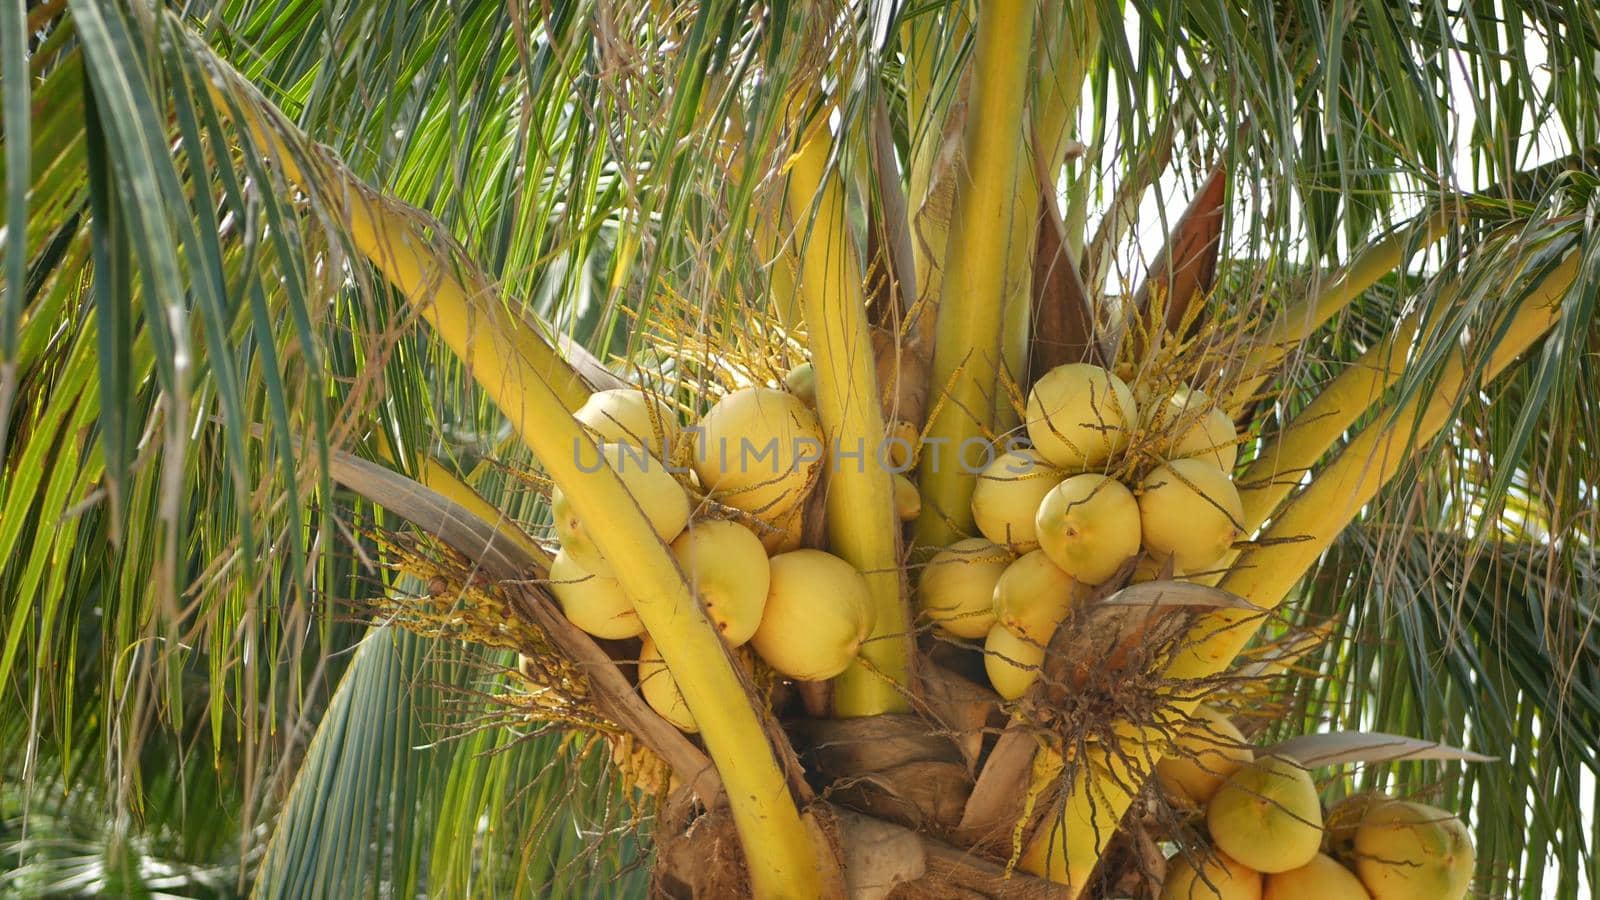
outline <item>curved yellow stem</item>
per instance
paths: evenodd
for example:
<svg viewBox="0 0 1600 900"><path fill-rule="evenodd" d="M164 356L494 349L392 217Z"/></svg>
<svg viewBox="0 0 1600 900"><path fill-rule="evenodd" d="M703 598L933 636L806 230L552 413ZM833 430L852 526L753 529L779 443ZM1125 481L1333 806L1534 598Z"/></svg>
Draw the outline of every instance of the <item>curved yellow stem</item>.
<svg viewBox="0 0 1600 900"><path fill-rule="evenodd" d="M1433 389L1368 426L1320 473L1286 505L1259 538L1257 548L1242 554L1218 585L1268 610L1277 606L1334 539L1422 444L1444 428L1468 373L1464 356L1459 351L1446 365ZM1057 840L1029 857L1036 863L1047 863L1048 869L1029 869L1068 884L1069 897L1077 895L1132 799L1120 780L1100 774L1084 784L1073 786L1067 799L1068 809L1085 809L1094 803L1104 803L1098 827L1060 829ZM1582 256L1574 251L1542 278L1516 312L1504 321L1494 350L1481 368L1484 381L1494 378L1554 326L1560 315L1559 301L1575 279ZM1187 647L1167 672L1172 679L1204 678L1226 670L1262 623L1257 612L1220 609L1200 618L1190 629ZM1164 740L1158 730L1120 723L1127 735L1120 749L1126 757L1159 759ZM1173 701L1173 714L1190 714L1198 700Z"/></svg>
<svg viewBox="0 0 1600 900"><path fill-rule="evenodd" d="M949 237L946 275L939 304L930 382L930 404L936 411L926 430L930 439L922 451L918 479L924 503L915 527L918 543L943 547L972 528L970 500L980 459L962 466L963 443L992 436L996 374L1002 362L1001 336L1007 293L1007 259L1020 177L1033 178L1024 166L1025 106L1028 76L1035 7L1017 0L991 0L979 7L973 75L964 138L964 163L957 172L955 205Z"/></svg>
<svg viewBox="0 0 1600 900"><path fill-rule="evenodd" d="M1272 370L1298 344L1386 274L1401 265L1410 254L1440 240L1458 219L1459 214L1453 206L1426 214L1420 222L1366 248L1344 267L1309 284L1303 297L1280 312L1268 326L1252 338L1252 345L1237 368L1239 372L1248 373L1232 391L1226 407L1236 417L1270 375Z"/></svg>
<svg viewBox="0 0 1600 900"><path fill-rule="evenodd" d="M855 663L835 681L834 709L841 716L867 716L909 709L903 690L909 682L910 624L901 589L898 544L899 524L894 508L892 472L877 456L885 432L860 274L849 236L843 189L837 175L828 171L831 140L824 123L818 123L791 162L787 194L790 220L811 224L797 232L800 266L797 292L811 347L819 411L832 462L826 485L827 520L831 549L865 575L876 607L873 639L864 644L860 653L876 672Z"/></svg>
<svg viewBox="0 0 1600 900"><path fill-rule="evenodd" d="M608 559L676 681L724 782L756 894L765 897L821 896L823 876L816 851L755 709L721 638L669 552L615 471L603 466L591 472L598 450L570 410L586 389L550 346L483 293L471 291L458 279L456 261L442 258L397 208L320 154L312 158L319 178L308 178L282 135L292 126L219 60L217 77L208 82L224 109L242 112L244 125L283 162L286 175L306 189L339 196L353 240L423 314L539 460L580 519L605 525L591 530L597 547Z"/></svg>

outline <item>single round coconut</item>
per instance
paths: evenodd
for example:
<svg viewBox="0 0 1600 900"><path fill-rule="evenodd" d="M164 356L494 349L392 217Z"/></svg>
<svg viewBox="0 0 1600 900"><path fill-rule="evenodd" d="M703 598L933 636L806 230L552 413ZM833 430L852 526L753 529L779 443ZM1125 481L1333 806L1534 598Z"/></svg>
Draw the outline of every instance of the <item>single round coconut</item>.
<svg viewBox="0 0 1600 900"><path fill-rule="evenodd" d="M1169 859L1166 874L1161 887L1160 900L1258 900L1262 897L1263 881L1261 874L1219 850L1211 849L1199 858L1198 868L1189 857L1181 853Z"/></svg>
<svg viewBox="0 0 1600 900"><path fill-rule="evenodd" d="M887 463L893 471L902 472L908 470L916 464L920 439L920 433L915 425L907 420L897 419L888 426L883 451Z"/></svg>
<svg viewBox="0 0 1600 900"><path fill-rule="evenodd" d="M1042 550L1035 550L1022 556L1006 567L995 586L993 597L995 613L998 623L1013 633L1042 646L1047 645L1056 628L1075 605L1086 599L1093 590L1074 579L1054 564Z"/></svg>
<svg viewBox="0 0 1600 900"><path fill-rule="evenodd" d="M1475 850L1465 826L1452 814L1421 803L1389 801L1369 809L1356 833L1354 843L1354 870L1374 900L1459 900L1468 893L1475 863Z"/></svg>
<svg viewBox="0 0 1600 900"><path fill-rule="evenodd" d="M690 712L674 679L661 657L653 640L647 636L643 640L637 669L640 692L648 704L663 718L681 730L692 733L699 730L696 721Z"/></svg>
<svg viewBox="0 0 1600 900"><path fill-rule="evenodd" d="M756 534L769 556L793 551L800 548L803 541L803 517L804 507L798 507L784 512L769 520L759 516L754 517L757 521Z"/></svg>
<svg viewBox="0 0 1600 900"><path fill-rule="evenodd" d="M825 456L822 430L815 414L800 398L786 391L757 387L738 390L719 400L700 421L698 432L692 435L694 469L702 485L718 501L774 522L784 513L800 506L814 485Z"/></svg>
<svg viewBox="0 0 1600 900"><path fill-rule="evenodd" d="M1111 578L1128 559L1139 552L1141 533L1139 504L1127 487L1107 476L1089 473L1069 477L1047 494L1037 510L1035 521L1037 537L1041 548L1052 562L1080 583L1097 585Z"/></svg>
<svg viewBox="0 0 1600 900"><path fill-rule="evenodd" d="M1266 875L1262 893L1264 900L1373 900L1358 877L1331 857L1320 853L1307 865L1284 872Z"/></svg>
<svg viewBox="0 0 1600 900"><path fill-rule="evenodd" d="M564 549L557 552L550 565L548 575L550 589L567 619L583 631L595 637L616 640L637 636L645 630L631 600L615 578L595 575L585 570Z"/></svg>
<svg viewBox="0 0 1600 900"><path fill-rule="evenodd" d="M817 401L815 371L812 363L808 361L795 366L786 373L783 380L785 388L809 407L815 409Z"/></svg>
<svg viewBox="0 0 1600 900"><path fill-rule="evenodd" d="M951 635L972 639L984 637L995 622L993 599L995 586L1013 557L1006 549L980 537L958 541L934 555L922 571L917 589L920 608L927 617Z"/></svg>
<svg viewBox="0 0 1600 900"><path fill-rule="evenodd" d="M1322 839L1322 812L1316 787L1309 772L1294 760L1279 756L1264 756L1237 769L1212 796L1207 809L1207 823L1212 839L1221 850L1248 866L1263 873L1283 872L1306 865L1319 852Z"/></svg>
<svg viewBox="0 0 1600 900"><path fill-rule="evenodd" d="M1132 427L1139 419L1133 393L1122 380L1105 369L1091 364L1074 363L1056 367L1043 375L1034 385L1028 399L1026 428L1032 444L1042 458L1063 469L1080 470L1099 466L1125 447Z"/></svg>
<svg viewBox="0 0 1600 900"><path fill-rule="evenodd" d="M1199 390L1181 386L1161 402L1140 404L1142 427L1146 430L1165 433L1158 445L1167 459L1197 458L1214 465L1223 472L1232 472L1237 458L1237 447L1233 422L1224 411Z"/></svg>
<svg viewBox="0 0 1600 900"><path fill-rule="evenodd" d="M1325 837L1324 846L1326 851L1347 866L1353 865L1355 850L1355 836L1366 814L1377 806L1392 801L1390 797L1380 791L1365 791L1344 798L1328 808L1325 814Z"/></svg>
<svg viewBox="0 0 1600 900"><path fill-rule="evenodd" d="M1253 752L1240 731L1228 718L1212 707L1201 705L1195 711L1193 721L1185 723L1175 741L1175 750L1157 764L1155 774L1161 786L1168 796L1180 803L1198 807L1205 806L1228 777L1253 758Z"/></svg>
<svg viewBox="0 0 1600 900"><path fill-rule="evenodd" d="M1174 566L1169 570L1172 558L1159 559L1148 554L1144 554L1137 560L1128 580L1128 584L1138 584L1161 580L1174 580L1181 579L1184 573Z"/></svg>
<svg viewBox="0 0 1600 900"><path fill-rule="evenodd" d="M1045 496L1065 478L1065 474L1046 463L1032 449L1020 449L1001 454L976 479L970 509L979 531L992 542L1007 546L1020 553L1025 553L1038 547L1035 520L1038 509Z"/></svg>
<svg viewBox="0 0 1600 900"><path fill-rule="evenodd" d="M1179 459L1170 461L1152 470L1143 480L1137 503L1144 545L1157 558L1171 557L1177 569L1189 572L1202 570L1222 559L1240 535L1243 510L1238 492L1227 475L1213 465L1198 459Z"/></svg>
<svg viewBox="0 0 1600 900"><path fill-rule="evenodd" d="M869 587L861 574L845 560L819 550L803 549L772 556L769 590L764 616L750 644L773 669L794 680L821 681L841 674L854 658L862 641L872 632L874 613Z"/></svg>
<svg viewBox="0 0 1600 900"><path fill-rule="evenodd" d="M1044 646L1018 637L997 622L986 635L984 649L984 665L991 684L1000 696L1008 700L1014 700L1022 696L1039 675L1045 655Z"/></svg>
<svg viewBox="0 0 1600 900"><path fill-rule="evenodd" d="M763 544L752 532L735 522L723 520L706 520L691 525L672 544L672 549L685 575L727 643L735 648L748 641L759 626L767 598L770 579L770 566Z"/></svg>
<svg viewBox="0 0 1600 900"><path fill-rule="evenodd" d="M674 444L679 429L676 414L663 399L632 388L600 390L592 394L573 415L602 441L641 447L658 457Z"/></svg>
<svg viewBox="0 0 1600 900"><path fill-rule="evenodd" d="M893 477L893 497L897 518L901 521L912 521L920 514L921 506L920 494L915 484L903 474L896 473Z"/></svg>
<svg viewBox="0 0 1600 900"><path fill-rule="evenodd" d="M687 494L662 463L650 457L638 448L620 444L600 444L599 449L600 459L616 473L650 523L657 536L668 542L674 539L687 524L691 511ZM553 490L551 505L555 531L562 547L583 569L593 574L610 576L614 572L594 541L592 533L579 518L559 486ZM601 462L580 453L579 466L597 471Z"/></svg>

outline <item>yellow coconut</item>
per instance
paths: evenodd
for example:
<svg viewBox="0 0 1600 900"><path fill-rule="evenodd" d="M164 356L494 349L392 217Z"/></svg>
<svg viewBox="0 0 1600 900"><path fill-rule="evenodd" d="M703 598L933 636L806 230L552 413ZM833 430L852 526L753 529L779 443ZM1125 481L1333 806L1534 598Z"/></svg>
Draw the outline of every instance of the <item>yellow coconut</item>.
<svg viewBox="0 0 1600 900"><path fill-rule="evenodd" d="M808 361L797 365L786 373L783 380L785 388L809 407L814 409L817 403L815 374L813 365Z"/></svg>
<svg viewBox="0 0 1600 900"><path fill-rule="evenodd" d="M1126 446L1131 427L1139 420L1133 393L1122 380L1103 368L1088 364L1076 363L1056 367L1041 377L1034 385L1027 402L1027 430L1031 442L1042 458L1063 469L1078 470L1101 465Z"/></svg>
<svg viewBox="0 0 1600 900"><path fill-rule="evenodd" d="M1168 860L1168 868L1161 887L1160 900L1261 900L1263 887L1261 874L1220 851L1212 849L1199 859L1199 868L1185 854L1179 854Z"/></svg>
<svg viewBox="0 0 1600 900"><path fill-rule="evenodd" d="M1016 552L1025 553L1038 547L1035 519L1039 507L1045 496L1065 478L1065 474L1046 463L1032 449L1021 449L1002 454L979 475L975 483L971 503L972 514L979 531L992 542L1010 547Z"/></svg>
<svg viewBox="0 0 1600 900"><path fill-rule="evenodd" d="M786 391L756 387L738 390L722 398L706 413L692 437L694 468L702 486L719 502L756 514L768 521L776 521L783 513L799 507L815 483L825 456L822 430L815 414L801 399Z"/></svg>
<svg viewBox="0 0 1600 900"><path fill-rule="evenodd" d="M1220 560L1240 536L1239 527L1243 519L1242 505L1238 492L1227 475L1213 465L1198 459L1171 460L1153 470L1143 480L1137 503L1144 545L1157 558L1171 557L1178 569L1189 572L1203 570Z"/></svg>
<svg viewBox="0 0 1600 900"><path fill-rule="evenodd" d="M803 517L804 507L797 507L781 514L771 520L764 520L758 517L754 530L769 556L792 551L800 548L803 540Z"/></svg>
<svg viewBox="0 0 1600 900"><path fill-rule="evenodd" d="M802 682L830 679L846 669L873 627L874 611L868 585L860 573L846 561L820 550L802 549L772 557L769 589L764 616L750 643L758 653L775 671Z"/></svg>
<svg viewBox="0 0 1600 900"><path fill-rule="evenodd" d="M1247 866L1264 873L1284 872L1308 864L1319 851L1322 839L1322 814L1317 790L1309 772L1293 760L1279 756L1265 756L1239 768L1214 792L1207 809L1207 822L1212 838L1218 847Z"/></svg>
<svg viewBox="0 0 1600 900"><path fill-rule="evenodd" d="M1113 576L1125 561L1139 552L1141 536L1139 504L1127 487L1107 476L1090 473L1069 477L1049 492L1040 505L1035 518L1036 532L1041 548L1056 565L1080 582L1091 585L1100 584Z"/></svg>
<svg viewBox="0 0 1600 900"><path fill-rule="evenodd" d="M1265 876L1262 896L1264 900L1372 900L1359 878L1331 857L1320 853L1307 865L1284 872Z"/></svg>
<svg viewBox="0 0 1600 900"><path fill-rule="evenodd" d="M1178 802L1198 807L1205 806L1225 780L1253 757L1252 751L1241 732L1228 718L1212 707L1202 705L1195 710L1194 721L1185 723L1175 741L1175 751L1157 764L1155 774L1166 795Z"/></svg>
<svg viewBox="0 0 1600 900"><path fill-rule="evenodd" d="M564 549L557 552L551 563L548 575L550 589L568 620L591 636L607 639L623 639L639 635L644 629L632 602L616 579L589 573Z"/></svg>
<svg viewBox="0 0 1600 900"><path fill-rule="evenodd" d="M905 475L896 473L893 477L893 497L897 518L902 521L912 521L920 514L921 506L920 495L915 484Z"/></svg>
<svg viewBox="0 0 1600 900"><path fill-rule="evenodd" d="M922 612L946 632L954 636L973 639L984 637L995 622L993 599L996 584L1013 558L1007 550L982 538L960 540L935 554L921 573L917 589L917 595Z"/></svg>
<svg viewBox="0 0 1600 900"><path fill-rule="evenodd" d="M723 520L706 520L692 525L672 543L672 549L683 571L727 643L735 648L748 641L759 625L766 602L770 578L770 566L763 544L751 531L734 522Z"/></svg>
<svg viewBox="0 0 1600 900"><path fill-rule="evenodd" d="M653 641L648 636L643 639L638 666L639 689L646 702L662 717L681 730L692 733L698 731L697 723L690 712L674 679L661 657Z"/></svg>
<svg viewBox="0 0 1600 900"><path fill-rule="evenodd" d="M1054 564L1042 550L1036 550L1022 556L1006 567L995 586L993 599L997 622L1019 637L1023 637L1041 645L1047 644L1058 625L1075 605L1087 599L1092 589L1075 580Z"/></svg>
<svg viewBox="0 0 1600 900"><path fill-rule="evenodd" d="M1161 559L1145 554L1140 557L1129 577L1128 584L1138 584L1160 580L1174 580L1181 579L1184 573L1174 567L1169 571L1167 567L1171 561L1169 557L1165 559Z"/></svg>
<svg viewBox="0 0 1600 900"><path fill-rule="evenodd" d="M1232 472L1237 456L1234 426L1227 414L1199 390L1180 386L1175 392L1159 402L1140 405L1142 428L1165 433L1158 445L1168 459L1198 458L1214 465L1224 472Z"/></svg>
<svg viewBox="0 0 1600 900"><path fill-rule="evenodd" d="M1347 865L1352 864L1355 850L1355 836L1367 813L1379 805L1389 802L1393 799L1379 791L1367 791L1348 796L1327 809L1325 816L1325 851Z"/></svg>
<svg viewBox="0 0 1600 900"><path fill-rule="evenodd" d="M671 448L679 430L675 411L660 398L632 388L597 390L573 415L603 442L625 444L646 448L653 455L660 456L665 448Z"/></svg>
<svg viewBox="0 0 1600 900"><path fill-rule="evenodd" d="M597 472L602 464L607 465L619 476L659 537L670 543L687 525L691 510L687 494L662 463L650 457L637 447L621 444L603 444L599 446L600 460L581 452L578 461L579 467ZM555 530L562 547L582 569L594 574L610 576L613 571L595 544L589 531L571 508L559 487L553 491L551 504ZM603 519L597 526L605 527Z"/></svg>
<svg viewBox="0 0 1600 900"><path fill-rule="evenodd" d="M920 433L914 424L906 420L900 419L894 421L888 426L883 450L883 454L889 466L896 472L908 470L916 464L920 440Z"/></svg>
<svg viewBox="0 0 1600 900"><path fill-rule="evenodd" d="M1021 697L1040 674L1039 667L1044 661L1045 651L1042 645L1018 637L997 622L987 633L984 648L984 664L991 684L1001 697L1011 701Z"/></svg>
<svg viewBox="0 0 1600 900"><path fill-rule="evenodd" d="M1369 809L1355 835L1353 868L1374 900L1459 900L1467 894L1475 865L1475 850L1465 826L1452 814L1420 803L1389 801Z"/></svg>

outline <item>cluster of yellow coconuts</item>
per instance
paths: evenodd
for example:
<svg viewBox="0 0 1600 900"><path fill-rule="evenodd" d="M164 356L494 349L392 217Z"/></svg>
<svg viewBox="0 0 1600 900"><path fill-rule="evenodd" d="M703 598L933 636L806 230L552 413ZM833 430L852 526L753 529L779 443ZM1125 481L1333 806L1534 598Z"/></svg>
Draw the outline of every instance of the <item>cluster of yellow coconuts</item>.
<svg viewBox="0 0 1600 900"><path fill-rule="evenodd" d="M961 540L939 551L924 568L917 590L922 613L943 631L958 638L984 639L986 671L995 690L1006 699L1019 698L1036 678L1050 637L1072 607L1138 557L1132 580L1149 580L1169 568L1174 577L1201 572L1222 560L1238 537L1244 511L1230 476L1238 452L1232 419L1200 391L1182 386L1162 396L1139 396L1116 374L1092 364L1066 364L1050 370L1035 383L1027 401L1026 430L1031 447L1012 447L992 460L978 478L970 507L980 536ZM1130 445L1136 443L1143 464L1129 465ZM1105 472L1136 473L1129 485Z"/></svg>
<svg viewBox="0 0 1600 900"><path fill-rule="evenodd" d="M873 608L864 577L845 560L820 550L800 549L799 513L818 478L823 434L814 411L792 392L753 386L730 392L711 407L693 430L680 428L675 411L660 399L635 388L598 391L574 414L596 440L601 458L622 480L658 536L666 542L707 615L731 648L747 645L776 672L795 681L827 680L846 669L873 627ZM549 570L549 589L569 621L594 637L613 640L642 638L637 674L641 695L661 716L686 732L698 730L675 682L608 561L593 541L592 529L606 527L604 522L585 523L558 488L551 498L558 548ZM581 468L599 470L592 451L575 450ZM687 457L690 464L674 468L667 461Z"/></svg>
<svg viewBox="0 0 1600 900"><path fill-rule="evenodd" d="M1465 825L1450 813L1419 803L1399 801L1380 794L1356 794L1324 811L1311 773L1292 758L1271 754L1255 755L1237 728L1220 712L1201 705L1191 725L1176 741L1180 752L1159 762L1155 775L1165 795L1176 804L1203 810L1212 846L1202 854L1173 856L1159 897L1164 900L1459 900L1468 892L1476 855Z"/></svg>

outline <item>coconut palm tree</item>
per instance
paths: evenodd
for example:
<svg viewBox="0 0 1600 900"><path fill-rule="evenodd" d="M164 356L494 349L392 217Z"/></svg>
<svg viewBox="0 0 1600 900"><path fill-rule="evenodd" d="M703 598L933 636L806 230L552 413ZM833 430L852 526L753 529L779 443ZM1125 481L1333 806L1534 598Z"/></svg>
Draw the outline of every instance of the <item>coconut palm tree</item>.
<svg viewBox="0 0 1600 900"><path fill-rule="evenodd" d="M1204 852L1204 826L1151 776L1206 700L1260 747L1315 732L1406 734L1405 751L1316 772L1324 800L1381 787L1463 816L1477 845L1475 889L1492 896L1569 896L1595 880L1600 658L1595 616L1600 227L1596 220L1600 23L1586 2L889 4L629 3L0 2L5 204L0 299L0 845L10 893L344 896L384 893L764 896L1001 894L1140 897L1160 883L1168 854ZM1030 391L1048 371L1076 363L1125 379L1142 408L1185 384L1203 388L1233 431L1236 543L1203 572L1128 561L1037 649L1032 686L1008 702L990 690L983 650L914 614L913 591L932 552L977 533L971 502L980 475L956 455L1026 435ZM594 437L573 415L598 390L638 385L690 422L731 390L784 381L802 362L833 463L791 527L795 541L831 552L861 572L875 623L854 664L829 682L796 683L724 640L675 558L620 477L581 462ZM591 640L551 598L552 488L593 536L699 728L674 729L635 690L638 641ZM1136 485L1169 453L1155 427L1131 417L1109 472ZM860 464L887 435L915 438L914 511L888 465ZM693 485L698 513L733 514Z"/></svg>

